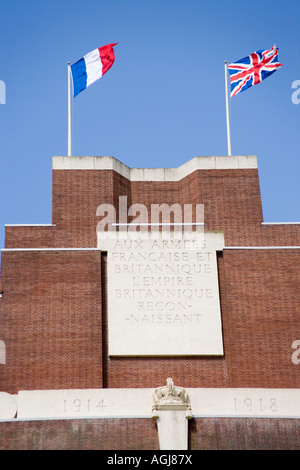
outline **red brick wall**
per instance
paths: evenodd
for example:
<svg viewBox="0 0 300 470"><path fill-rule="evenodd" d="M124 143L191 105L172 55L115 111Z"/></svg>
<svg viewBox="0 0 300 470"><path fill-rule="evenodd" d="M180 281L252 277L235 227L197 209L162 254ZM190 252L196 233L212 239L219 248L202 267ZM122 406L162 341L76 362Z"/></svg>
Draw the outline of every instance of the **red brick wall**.
<svg viewBox="0 0 300 470"><path fill-rule="evenodd" d="M105 285L105 255L101 269L100 251L3 252L3 270L4 294L0 301L1 315L1 339L6 342L7 364L0 366L0 389L12 393L26 389L95 388L152 387L163 385L170 375L176 384L188 387L238 387L299 388L300 384L299 366L292 363L292 342L299 338L300 316L298 299L299 277L297 270L300 260L299 250L226 250L218 256L220 293L225 356L221 358L109 358L107 352L107 311Z"/></svg>
<svg viewBox="0 0 300 470"><path fill-rule="evenodd" d="M6 342L7 364L0 366L0 389L12 393L26 389L95 388L152 387L163 385L169 375L175 383L187 387L236 387L299 388L300 376L297 366L291 361L293 340L299 339L300 315L298 299L299 277L297 270L300 260L299 250L226 250L218 256L220 293L225 356L221 358L202 357L198 358L108 358L105 256L101 270L100 251L3 252L3 272L4 294L0 301L1 315L1 339Z"/></svg>
<svg viewBox="0 0 300 470"><path fill-rule="evenodd" d="M0 450L150 450L154 451L159 449L158 433L156 427L156 423L150 419L79 419L65 420L0 422ZM199 418L189 421L189 450L300 450L300 419L294 419L209 418Z"/></svg>
<svg viewBox="0 0 300 470"><path fill-rule="evenodd" d="M300 278L299 274L300 250L224 250L224 260L228 322L228 330L230 334L228 349L231 359L232 386L236 387L299 388L300 384L299 366L293 364L291 358L293 351L291 346L293 341L300 338L300 313L299 296Z"/></svg>
<svg viewBox="0 0 300 470"><path fill-rule="evenodd" d="M198 170L177 182L131 182L112 170L53 170L53 227L6 227L6 248L49 247L96 247L96 227L99 219L96 215L97 207L103 203L110 203L118 208L119 196L127 196L128 206L135 203L145 204L150 212L150 205L154 203L205 204L205 227L207 231L222 230L225 234L225 241L227 246L260 245L300 245L300 225L261 226L263 220L257 169L245 169L243 170Z"/></svg>
<svg viewBox="0 0 300 470"><path fill-rule="evenodd" d="M189 427L189 448L192 450L288 450L300 450L300 419L294 419L240 418L198 418L191 420Z"/></svg>
<svg viewBox="0 0 300 470"><path fill-rule="evenodd" d="M137 419L93 419L49 420L4 422L0 423L0 450L108 450L125 450L136 449L143 450L150 449L152 450L159 449L158 436L155 422L151 419Z"/></svg>
<svg viewBox="0 0 300 470"><path fill-rule="evenodd" d="M131 182L112 170L53 170L53 227L6 227L6 248L73 247L96 247L96 226L100 219L96 214L97 207L103 203L110 203L118 208L119 196L127 196L128 206L135 203L145 204L150 212L150 205L154 203L204 204L205 218L205 230L220 230L224 232L226 246L261 245L300 245L300 225L262 226L263 221L258 174L256 169L245 169L243 170L197 170L178 182Z"/></svg>
<svg viewBox="0 0 300 470"><path fill-rule="evenodd" d="M21 390L74 388L102 388L102 330L101 291L101 259L100 252L86 251L66 251L32 252L5 252L2 256L2 274L4 294L0 301L0 323L1 339L6 345L6 365L0 365L0 390L15 393Z"/></svg>

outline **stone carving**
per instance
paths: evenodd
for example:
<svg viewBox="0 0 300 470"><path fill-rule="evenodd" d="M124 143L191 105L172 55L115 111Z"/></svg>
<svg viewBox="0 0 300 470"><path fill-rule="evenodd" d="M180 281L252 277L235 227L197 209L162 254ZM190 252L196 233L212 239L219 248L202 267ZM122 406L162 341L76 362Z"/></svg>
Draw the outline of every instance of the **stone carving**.
<svg viewBox="0 0 300 470"><path fill-rule="evenodd" d="M165 239L162 232L156 232L157 239L145 239L136 235L136 239L131 239L128 232L122 232L125 238L118 240L105 238L108 232L98 232L98 247L108 253L107 264L108 342L110 356L142 357L149 356L224 356L218 279L217 252L224 247L224 233L205 232L205 235L185 231L180 240ZM139 234L142 232L129 232Z"/></svg>
<svg viewBox="0 0 300 470"><path fill-rule="evenodd" d="M167 378L167 386L157 388L154 392L153 397L154 403L152 409L152 417L157 420L158 416L158 410L179 410L187 412L186 417L191 418L192 416L187 391L183 388L174 385L172 378Z"/></svg>

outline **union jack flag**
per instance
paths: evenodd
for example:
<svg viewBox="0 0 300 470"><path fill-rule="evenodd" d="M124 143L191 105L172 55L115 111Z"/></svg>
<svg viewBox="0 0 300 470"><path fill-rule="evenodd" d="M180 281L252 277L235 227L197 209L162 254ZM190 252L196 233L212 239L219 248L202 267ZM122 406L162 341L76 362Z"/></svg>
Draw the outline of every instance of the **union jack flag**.
<svg viewBox="0 0 300 470"><path fill-rule="evenodd" d="M230 97L234 96L238 93L245 90L251 86L261 83L266 78L272 74L283 65L278 62L278 51L275 44L271 50L260 50L240 60L228 65L229 75L230 73L231 93Z"/></svg>

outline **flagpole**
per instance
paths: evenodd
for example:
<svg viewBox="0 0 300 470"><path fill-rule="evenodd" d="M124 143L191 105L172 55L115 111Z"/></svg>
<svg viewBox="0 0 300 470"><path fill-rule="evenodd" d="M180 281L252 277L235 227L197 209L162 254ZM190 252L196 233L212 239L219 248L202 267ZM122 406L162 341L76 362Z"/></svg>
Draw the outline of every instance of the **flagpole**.
<svg viewBox="0 0 300 470"><path fill-rule="evenodd" d="M231 141L230 130L229 113L229 109L228 90L228 74L227 61L224 61L225 67L225 86L226 106L226 110L227 130L227 138L228 152L228 156L231 156Z"/></svg>
<svg viewBox="0 0 300 470"><path fill-rule="evenodd" d="M70 62L68 62L68 156L71 156L71 71Z"/></svg>

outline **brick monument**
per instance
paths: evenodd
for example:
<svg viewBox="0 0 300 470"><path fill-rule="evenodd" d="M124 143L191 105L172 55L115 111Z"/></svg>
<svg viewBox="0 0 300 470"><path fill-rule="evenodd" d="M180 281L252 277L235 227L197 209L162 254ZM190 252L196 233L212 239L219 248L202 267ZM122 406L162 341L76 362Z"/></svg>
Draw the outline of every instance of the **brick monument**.
<svg viewBox="0 0 300 470"><path fill-rule="evenodd" d="M1 255L0 340L0 449L151 449L300 449L300 273L300 223L265 223L263 218L256 156L195 157L179 168L130 168L112 157L53 157L52 225L6 225L5 246Z"/></svg>

